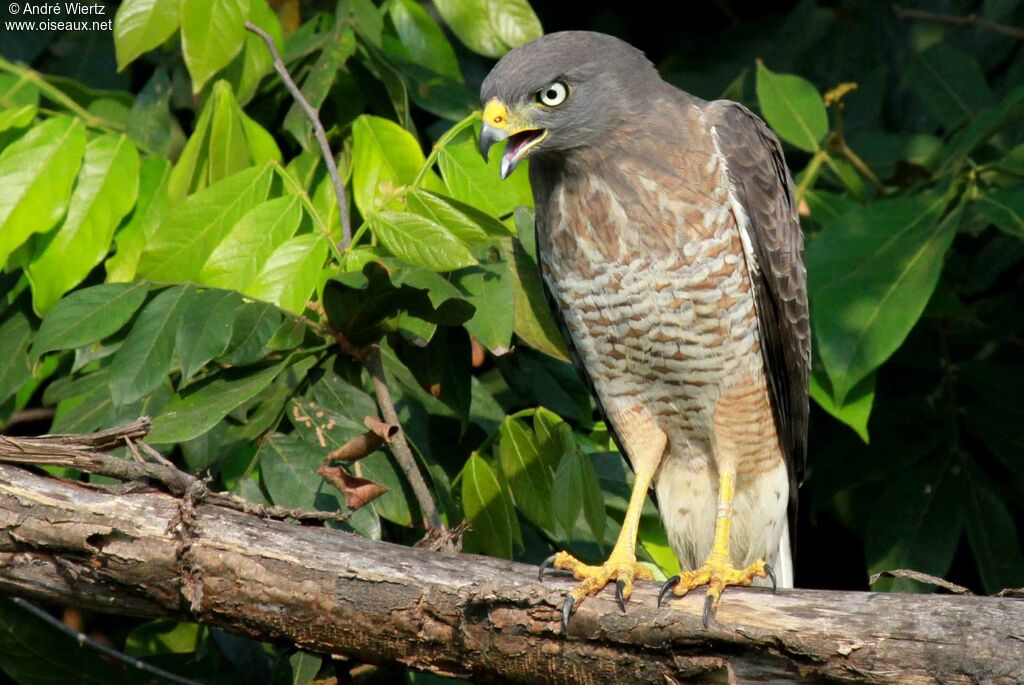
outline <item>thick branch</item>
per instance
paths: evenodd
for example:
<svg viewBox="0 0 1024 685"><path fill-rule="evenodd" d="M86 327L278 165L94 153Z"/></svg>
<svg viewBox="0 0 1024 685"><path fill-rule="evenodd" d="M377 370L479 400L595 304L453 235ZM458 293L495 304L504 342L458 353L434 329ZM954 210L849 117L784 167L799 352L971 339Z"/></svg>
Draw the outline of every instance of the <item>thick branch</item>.
<svg viewBox="0 0 1024 685"><path fill-rule="evenodd" d="M743 683L830 677L853 683L1020 683L1024 678L1024 602L1011 599L809 591L728 590L710 630L700 629L702 596L686 597L659 611L655 606L656 585L644 583L635 591L624 616L607 593L585 602L573 617L569 639L560 634L559 609L568 581L535 582L535 568L495 559L430 552L373 541L336 531L269 520L208 504L192 505L158 491L118 494L35 474L17 466L0 465L0 592L127 614L189 618L262 639L284 640L315 651L342 654L367 662L394 662L439 673L479 679L531 683L663 683L727 677Z"/></svg>

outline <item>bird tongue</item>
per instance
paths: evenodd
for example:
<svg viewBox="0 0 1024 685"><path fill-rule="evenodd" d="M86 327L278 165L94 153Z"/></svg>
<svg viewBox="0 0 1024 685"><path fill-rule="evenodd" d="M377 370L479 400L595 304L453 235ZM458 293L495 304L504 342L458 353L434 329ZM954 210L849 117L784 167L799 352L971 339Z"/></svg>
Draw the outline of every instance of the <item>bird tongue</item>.
<svg viewBox="0 0 1024 685"><path fill-rule="evenodd" d="M501 167L501 177L506 178L515 168L518 164L525 150L544 133L543 129L533 129L519 132L509 137L502 160Z"/></svg>

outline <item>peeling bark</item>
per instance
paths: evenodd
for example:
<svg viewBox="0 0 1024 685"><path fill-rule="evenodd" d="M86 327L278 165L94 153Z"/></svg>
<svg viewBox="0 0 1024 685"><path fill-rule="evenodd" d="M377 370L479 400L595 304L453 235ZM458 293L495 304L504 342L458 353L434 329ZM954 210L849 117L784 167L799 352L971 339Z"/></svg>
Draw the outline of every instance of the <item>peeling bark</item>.
<svg viewBox="0 0 1024 685"><path fill-rule="evenodd" d="M568 640L560 633L559 610L570 581L536 582L536 568L496 559L433 552L373 541L334 530L275 521L147 488L104 489L42 476L16 466L0 464L0 592L114 613L195 620L263 640L287 641L313 651L345 655L369 663L397 663L450 676L534 684L559 683L773 682L835 680L870 683L1024 683L1024 602L1015 599L788 590L775 596L761 589L728 589L710 630L701 629L702 594L683 598L660 610L655 607L657 584L639 583L623 615L608 592L585 602L572 619Z"/></svg>

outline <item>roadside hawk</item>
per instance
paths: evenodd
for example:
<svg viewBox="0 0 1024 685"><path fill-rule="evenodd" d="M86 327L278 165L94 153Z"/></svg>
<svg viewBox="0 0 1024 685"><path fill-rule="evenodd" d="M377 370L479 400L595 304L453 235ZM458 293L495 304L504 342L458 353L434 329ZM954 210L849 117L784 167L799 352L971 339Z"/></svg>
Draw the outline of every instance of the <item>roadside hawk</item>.
<svg viewBox="0 0 1024 685"><path fill-rule="evenodd" d="M500 166L503 179L526 157L535 201L538 251L543 281L580 373L588 380L619 447L634 468L635 482L619 538L605 564L589 566L561 551L544 564L571 573L581 581L568 595L562 612L565 629L574 606L614 580L620 605L629 597L635 579L651 579L650 570L636 563L635 546L642 505L652 483L670 543L684 570L661 588L678 596L707 584L704 625L728 585L792 584L791 534L798 487L806 460L810 334L802 243L792 183L779 141L763 121L737 102L702 100L665 83L641 51L609 35L575 31L550 34L515 49L498 62L482 85L483 123L480 142L484 156L495 141L508 140Z"/></svg>

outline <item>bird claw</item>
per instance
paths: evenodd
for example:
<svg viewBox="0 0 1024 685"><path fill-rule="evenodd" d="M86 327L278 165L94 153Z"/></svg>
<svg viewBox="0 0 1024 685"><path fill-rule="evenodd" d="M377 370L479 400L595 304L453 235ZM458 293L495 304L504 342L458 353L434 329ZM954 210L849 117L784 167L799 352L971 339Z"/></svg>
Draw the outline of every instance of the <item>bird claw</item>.
<svg viewBox="0 0 1024 685"><path fill-rule="evenodd" d="M615 594L616 600L622 613L626 613L625 599L623 592L626 586L625 580L621 579L616 580Z"/></svg>
<svg viewBox="0 0 1024 685"><path fill-rule="evenodd" d="M568 638L569 630L569 620L575 604L575 598L571 595L567 595L562 610L562 624L563 634Z"/></svg>
<svg viewBox="0 0 1024 685"><path fill-rule="evenodd" d="M710 593L705 598L702 614L702 622L704 629L708 629L710 622L710 613L715 604L716 596Z"/></svg>
<svg viewBox="0 0 1024 685"><path fill-rule="evenodd" d="M675 585L679 583L681 579L680 575L677 574L667 579L662 585L660 589L657 602L657 605L660 609L665 595L675 587Z"/></svg>
<svg viewBox="0 0 1024 685"><path fill-rule="evenodd" d="M540 566L538 572L538 581L542 583L545 576L560 577L574 577L573 572L563 569L558 569L553 567L557 554L554 554L545 559Z"/></svg>
<svg viewBox="0 0 1024 685"><path fill-rule="evenodd" d="M769 564L765 563L764 566L764 571L766 572L772 583L772 591L773 595L777 593L777 581L775 573L773 569Z"/></svg>

